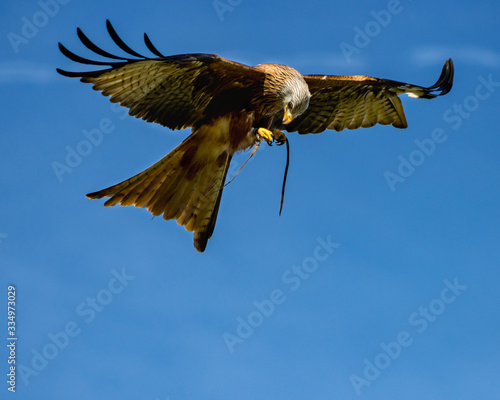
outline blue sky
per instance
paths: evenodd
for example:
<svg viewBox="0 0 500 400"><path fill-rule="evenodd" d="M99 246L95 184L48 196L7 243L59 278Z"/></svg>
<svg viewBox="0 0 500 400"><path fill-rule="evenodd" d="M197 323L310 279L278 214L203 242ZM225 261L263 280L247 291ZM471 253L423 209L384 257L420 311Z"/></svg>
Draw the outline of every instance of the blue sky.
<svg viewBox="0 0 500 400"><path fill-rule="evenodd" d="M492 1L352 1L348 2L223 0L160 2L76 1L8 1L0 5L1 47L2 133L0 137L0 278L5 311L8 285L15 284L17 301L16 393L8 396L20 399L242 399L470 399L499 399L499 266L500 142L497 119L500 102L499 2ZM81 69L58 52L59 40L78 54L89 55L75 35L78 26L102 48L115 51L104 27L108 17L128 45L140 52L147 52L141 38L144 31L164 55L204 51L252 65L270 61L290 65L305 74L363 74L424 85L434 84L447 57L455 60L455 85L449 94L431 101L402 98L409 126L405 131L386 126L302 136L290 133L291 162L283 214L278 216L285 148L263 146L224 192L215 233L203 255L193 249L192 235L173 222L151 217L145 210L128 207L104 208L101 201L85 199L85 194L121 181L155 163L185 138L188 131L172 131L125 115L89 86L57 75L54 68ZM78 149L83 153L62 176L55 173L53 163L67 163L68 154ZM85 131L104 130L102 142L85 148ZM2 345L0 363L2 374L8 373L8 348ZM2 312L1 332L7 333L7 315ZM247 154L234 159L240 166Z"/></svg>

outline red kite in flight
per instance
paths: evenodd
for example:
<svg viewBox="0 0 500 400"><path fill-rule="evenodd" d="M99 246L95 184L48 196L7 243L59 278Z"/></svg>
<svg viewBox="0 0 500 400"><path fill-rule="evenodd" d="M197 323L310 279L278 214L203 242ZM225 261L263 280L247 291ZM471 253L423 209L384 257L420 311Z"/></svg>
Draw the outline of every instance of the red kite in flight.
<svg viewBox="0 0 500 400"><path fill-rule="evenodd" d="M104 206L120 205L147 208L154 216L163 215L164 220L174 219L187 230L194 232L194 247L203 253L214 229L226 176L233 154L250 148L264 140L269 144L275 141L280 144L288 142L283 130L305 134L372 126L376 124L392 125L397 128L407 128L407 123L399 95L406 94L412 97L429 99L448 93L452 86L454 69L451 59L446 61L438 81L428 88L390 80L363 76L302 75L293 68L277 64L261 64L252 67L222 58L213 54L190 54L163 56L152 44L146 33L143 40L155 58L143 56L126 45L107 20L107 30L118 47L133 58L116 56L98 47L78 28L77 34L83 45L107 61L93 61L74 54L59 43L60 51L70 59L79 63L108 67L97 71L79 72L57 71L66 77L80 77L82 82L93 83L93 88L129 110L130 115L174 129L191 128L192 134L162 159L144 171L116 185L87 195L91 199L109 197Z"/></svg>

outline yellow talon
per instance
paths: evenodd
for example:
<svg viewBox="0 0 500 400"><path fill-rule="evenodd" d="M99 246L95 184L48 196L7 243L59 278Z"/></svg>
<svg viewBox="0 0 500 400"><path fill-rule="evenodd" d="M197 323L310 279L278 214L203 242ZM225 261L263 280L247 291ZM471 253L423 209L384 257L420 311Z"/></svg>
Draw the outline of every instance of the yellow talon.
<svg viewBox="0 0 500 400"><path fill-rule="evenodd" d="M260 141L263 139L271 146L273 142L275 142L279 145L281 145L285 143L287 139L285 134L281 131L277 129L275 129L272 131L262 127L255 130L255 134L258 141Z"/></svg>
<svg viewBox="0 0 500 400"><path fill-rule="evenodd" d="M262 140L263 139L271 146L274 139L273 133L269 130L261 127L256 130L256 136L258 141Z"/></svg>

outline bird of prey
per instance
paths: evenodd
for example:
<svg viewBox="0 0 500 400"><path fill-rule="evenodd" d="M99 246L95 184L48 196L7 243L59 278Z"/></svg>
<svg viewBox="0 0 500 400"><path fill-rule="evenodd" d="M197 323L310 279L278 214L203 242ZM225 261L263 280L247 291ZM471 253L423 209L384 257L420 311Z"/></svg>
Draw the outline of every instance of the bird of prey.
<svg viewBox="0 0 500 400"><path fill-rule="evenodd" d="M251 66L228 60L214 54L187 54L163 56L144 33L144 43L154 57L143 56L127 46L117 34L110 22L106 21L107 31L114 42L127 56L117 56L98 47L77 27L77 34L84 46L106 60L95 61L78 56L59 43L59 48L64 55L75 62L107 67L96 71L72 72L56 69L60 74L93 84L93 88L129 110L129 114L149 122L156 122L173 130L191 128L191 135L162 159L144 171L116 185L87 195L91 199L109 197L104 206L129 205L145 208L155 216L162 215L165 220L174 219L187 230L194 232L194 247L203 253L214 229L226 177L232 156L236 153L256 146L263 140L269 144L288 142L283 131L305 134L372 126L376 124L391 125L397 128L407 128L407 123L399 95L406 94L412 97L430 99L450 92L453 79L453 64L451 58L447 60L436 83L428 88L390 80L364 76L302 75L292 67L276 64L263 64Z"/></svg>

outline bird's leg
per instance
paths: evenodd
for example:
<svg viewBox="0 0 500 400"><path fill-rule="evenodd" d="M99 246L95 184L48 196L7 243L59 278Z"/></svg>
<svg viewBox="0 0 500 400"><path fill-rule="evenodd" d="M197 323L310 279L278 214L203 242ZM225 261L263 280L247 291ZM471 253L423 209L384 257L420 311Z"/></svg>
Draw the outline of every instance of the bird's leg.
<svg viewBox="0 0 500 400"><path fill-rule="evenodd" d="M274 141L279 145L281 145L285 143L287 139L285 135L281 130L275 129L271 131L265 128L260 127L254 129L254 134L256 135L256 139L259 143L263 138L270 147Z"/></svg>

